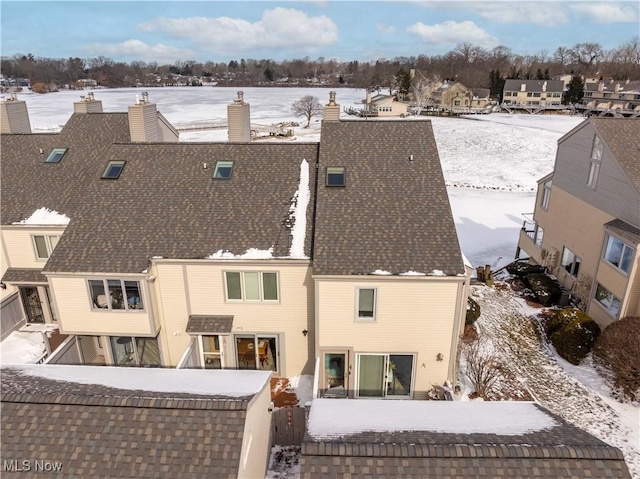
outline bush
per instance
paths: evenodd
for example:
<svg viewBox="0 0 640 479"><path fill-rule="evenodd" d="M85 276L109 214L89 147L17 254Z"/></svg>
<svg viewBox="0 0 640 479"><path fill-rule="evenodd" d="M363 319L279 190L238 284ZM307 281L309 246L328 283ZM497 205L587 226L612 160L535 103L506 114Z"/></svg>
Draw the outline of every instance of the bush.
<svg viewBox="0 0 640 479"><path fill-rule="evenodd" d="M566 308L556 312L555 314L550 320L546 322L545 329L546 333L548 337L557 331L565 327L570 323L578 318L588 317L585 313L580 310L576 308Z"/></svg>
<svg viewBox="0 0 640 479"><path fill-rule="evenodd" d="M541 273L534 273L526 276L526 281L538 302L544 306L548 306L556 304L562 293L561 287L558 281L554 278L547 274Z"/></svg>
<svg viewBox="0 0 640 479"><path fill-rule="evenodd" d="M544 267L539 265L535 265L521 261L516 261L506 266L506 270L511 274L520 278L524 278L528 275L538 273L536 274L544 273L545 269Z"/></svg>
<svg viewBox="0 0 640 479"><path fill-rule="evenodd" d="M469 297L467 300L467 305L465 325L470 325L474 323L478 319L481 314L481 309L479 305L476 301Z"/></svg>
<svg viewBox="0 0 640 479"><path fill-rule="evenodd" d="M613 386L621 392L622 396L633 401L640 401L640 317L626 317L607 326L595 343L593 350L594 362L610 373Z"/></svg>
<svg viewBox="0 0 640 479"><path fill-rule="evenodd" d="M560 316L563 319L559 319L554 326L559 326L564 321L566 321L565 317L576 316L551 334L549 338L559 355L566 360L576 365L580 363L590 352L596 339L600 333L600 327L589 316L577 310L570 308L566 308L572 311L561 310L556 317ZM555 322L555 318L550 321Z"/></svg>

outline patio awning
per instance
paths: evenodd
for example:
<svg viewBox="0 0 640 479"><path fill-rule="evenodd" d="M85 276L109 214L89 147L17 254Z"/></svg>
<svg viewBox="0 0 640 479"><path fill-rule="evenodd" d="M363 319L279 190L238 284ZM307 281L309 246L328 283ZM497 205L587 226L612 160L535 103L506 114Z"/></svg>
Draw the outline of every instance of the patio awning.
<svg viewBox="0 0 640 479"><path fill-rule="evenodd" d="M190 315L187 323L186 332L192 334L229 334L231 331L233 320L233 316L225 315Z"/></svg>

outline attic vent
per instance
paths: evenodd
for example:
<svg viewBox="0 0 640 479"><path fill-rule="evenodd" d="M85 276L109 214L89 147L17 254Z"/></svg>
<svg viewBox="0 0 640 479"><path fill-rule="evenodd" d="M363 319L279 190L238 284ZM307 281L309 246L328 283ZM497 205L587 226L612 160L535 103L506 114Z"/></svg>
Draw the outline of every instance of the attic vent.
<svg viewBox="0 0 640 479"><path fill-rule="evenodd" d="M45 163L59 163L65 154L67 150L67 148L54 148L45 160Z"/></svg>
<svg viewBox="0 0 640 479"><path fill-rule="evenodd" d="M233 161L218 161L216 164L213 175L213 179L230 179L232 174L233 168Z"/></svg>
<svg viewBox="0 0 640 479"><path fill-rule="evenodd" d="M124 167L126 162L122 160L123 161L110 161L102 176L103 179L118 179Z"/></svg>

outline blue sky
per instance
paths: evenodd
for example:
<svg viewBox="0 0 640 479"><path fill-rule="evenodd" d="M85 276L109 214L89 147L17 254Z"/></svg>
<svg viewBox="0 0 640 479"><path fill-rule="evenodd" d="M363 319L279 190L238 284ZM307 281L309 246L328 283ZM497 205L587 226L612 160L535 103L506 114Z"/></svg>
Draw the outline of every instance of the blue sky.
<svg viewBox="0 0 640 479"><path fill-rule="evenodd" d="M616 48L640 34L639 2L597 1L454 1L266 1L70 1L19 1L1 0L1 54L8 57L18 53L31 53L39 57L65 58L72 57L88 58L103 56L119 61L156 61L161 64L184 60L226 62L243 58L283 60L302 57L366 61L401 56L436 55L452 50L458 43L467 42L490 49L501 44L520 54L553 53L558 46L570 47L578 43L596 42L606 49Z"/></svg>

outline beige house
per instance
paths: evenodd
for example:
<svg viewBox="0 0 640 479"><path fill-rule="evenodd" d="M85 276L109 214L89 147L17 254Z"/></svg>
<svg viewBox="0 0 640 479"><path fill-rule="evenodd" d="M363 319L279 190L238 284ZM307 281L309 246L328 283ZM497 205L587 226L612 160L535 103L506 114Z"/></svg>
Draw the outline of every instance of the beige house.
<svg viewBox="0 0 640 479"><path fill-rule="evenodd" d="M95 364L119 366L261 370L280 376L320 373L330 396L423 398L431 387L455 380L459 338L464 324L469 276L458 243L430 121L364 122L339 121L340 109L333 94L325 109L321 143L251 143L249 139L249 105L241 96L229 105L229 143L179 143L146 95L122 114L87 109L84 98L59 135L34 135L29 132L2 134L2 220L3 282L16 298L38 293L37 301L20 301L22 321L56 323L67 339L47 360L47 364Z"/></svg>
<svg viewBox="0 0 640 479"><path fill-rule="evenodd" d="M435 106L451 110L460 109L467 109L471 108L474 95L472 90L459 82L446 82L432 91L431 96Z"/></svg>
<svg viewBox="0 0 640 479"><path fill-rule="evenodd" d="M533 107L542 107L557 106L561 105L564 88L564 82L561 80L538 80L506 79L503 91L503 103L506 105L515 105Z"/></svg>
<svg viewBox="0 0 640 479"><path fill-rule="evenodd" d="M639 266L640 236L640 173L638 169L638 153L640 146L640 119L592 118L583 122L559 140L554 172L540 179L534 214L521 231L518 247L535 263L546 266L570 292L583 309L602 326L626 316L640 315L640 270Z"/></svg>
<svg viewBox="0 0 640 479"><path fill-rule="evenodd" d="M365 111L367 115L382 117L396 117L405 116L408 111L408 104L406 103L399 102L396 95L384 95L380 94L372 97L370 92L368 90L365 102Z"/></svg>
<svg viewBox="0 0 640 479"><path fill-rule="evenodd" d="M590 108L599 109L636 110L640 112L640 81L615 81L611 80L585 84L585 89L582 103Z"/></svg>

